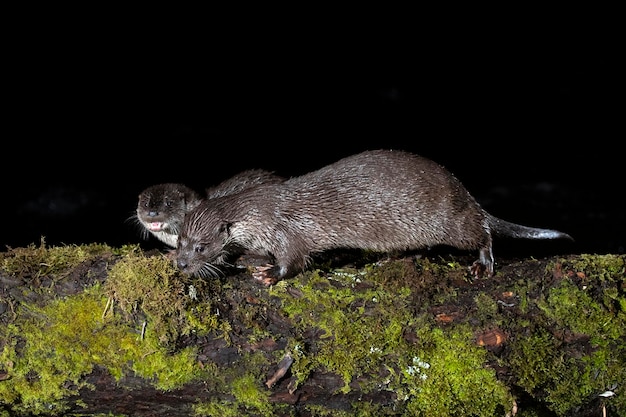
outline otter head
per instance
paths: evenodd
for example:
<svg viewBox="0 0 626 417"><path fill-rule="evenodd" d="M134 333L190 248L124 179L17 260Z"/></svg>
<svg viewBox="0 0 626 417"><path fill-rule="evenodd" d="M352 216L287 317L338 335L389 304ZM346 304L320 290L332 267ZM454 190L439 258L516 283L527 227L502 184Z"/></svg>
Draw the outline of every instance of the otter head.
<svg viewBox="0 0 626 417"><path fill-rule="evenodd" d="M144 190L139 196L136 212L137 218L142 225L149 231L154 233L159 232L165 232L177 234L181 226L185 213L194 207L194 202L198 201L200 197L196 192L183 184L166 183L151 186Z"/></svg>
<svg viewBox="0 0 626 417"><path fill-rule="evenodd" d="M204 204L189 212L186 217L178 240L176 252L176 265L183 273L203 277L216 276L221 272L218 265L223 265L228 254L226 249L229 242L229 224L221 220L218 215Z"/></svg>

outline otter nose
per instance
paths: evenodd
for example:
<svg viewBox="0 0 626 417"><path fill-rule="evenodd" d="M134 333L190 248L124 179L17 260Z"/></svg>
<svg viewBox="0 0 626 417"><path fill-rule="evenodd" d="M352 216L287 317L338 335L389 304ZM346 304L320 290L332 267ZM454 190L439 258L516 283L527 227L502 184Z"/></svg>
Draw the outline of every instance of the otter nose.
<svg viewBox="0 0 626 417"><path fill-rule="evenodd" d="M177 262L177 264L178 268L182 270L186 269L188 265L186 261L181 259L180 258Z"/></svg>

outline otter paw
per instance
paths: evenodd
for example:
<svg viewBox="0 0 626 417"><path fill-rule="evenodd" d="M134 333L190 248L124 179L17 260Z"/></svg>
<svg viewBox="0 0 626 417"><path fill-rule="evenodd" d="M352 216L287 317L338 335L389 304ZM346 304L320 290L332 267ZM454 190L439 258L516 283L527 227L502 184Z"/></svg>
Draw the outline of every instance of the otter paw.
<svg viewBox="0 0 626 417"><path fill-rule="evenodd" d="M267 264L266 265L254 267L255 272L252 273L252 277L257 281L266 286L270 286L275 284L279 280L271 275L271 271L275 268L271 265Z"/></svg>
<svg viewBox="0 0 626 417"><path fill-rule="evenodd" d="M478 260L474 262L473 263L469 268L470 273L476 278L480 278L484 276L488 278L493 276L493 269L488 267Z"/></svg>
<svg viewBox="0 0 626 417"><path fill-rule="evenodd" d="M480 262L479 261L475 261L469 268L470 273L476 278L478 278L482 277L486 270L485 266Z"/></svg>

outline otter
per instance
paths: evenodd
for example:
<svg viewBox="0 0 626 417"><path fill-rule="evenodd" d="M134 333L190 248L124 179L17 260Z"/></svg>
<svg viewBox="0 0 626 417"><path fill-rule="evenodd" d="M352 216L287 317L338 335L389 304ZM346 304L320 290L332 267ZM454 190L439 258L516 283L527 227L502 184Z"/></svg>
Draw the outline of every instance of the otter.
<svg viewBox="0 0 626 417"><path fill-rule="evenodd" d="M231 254L240 250L270 256L274 263L257 269L253 277L268 285L305 269L313 254L332 249L351 248L384 252L414 250L444 244L463 250L478 250L479 258L468 268L475 277L494 275L493 236L532 239L572 239L571 235L555 230L524 226L506 221L487 213L454 175L436 162L415 154L398 150L371 150L346 157L322 168L277 184L262 184L235 194L204 201L190 211L183 223L175 255L176 264L182 272L204 277L216 276Z"/></svg>
<svg viewBox="0 0 626 417"><path fill-rule="evenodd" d="M177 246L178 235L182 226L185 214L198 205L205 198L209 199L221 197L240 192L245 189L261 183L276 183L285 179L269 171L258 169L250 169L239 173L215 186L206 189L204 197L193 189L181 183L165 183L153 185L143 190L139 195L135 214L131 217L140 225L140 233L144 239L148 239L151 234L165 244L173 248Z"/></svg>
<svg viewBox="0 0 626 417"><path fill-rule="evenodd" d="M176 247L179 233L186 213L199 204L202 198L200 194L186 185L178 183L164 183L150 186L142 191L139 195L135 215L131 217L139 223L142 237L147 240L151 235L167 245L172 247Z"/></svg>

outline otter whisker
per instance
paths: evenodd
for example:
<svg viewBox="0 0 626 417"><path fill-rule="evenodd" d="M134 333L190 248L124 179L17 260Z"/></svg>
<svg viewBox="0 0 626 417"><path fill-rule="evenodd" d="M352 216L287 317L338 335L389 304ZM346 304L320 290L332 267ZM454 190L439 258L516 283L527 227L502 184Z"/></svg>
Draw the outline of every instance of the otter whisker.
<svg viewBox="0 0 626 417"><path fill-rule="evenodd" d="M200 277L205 278L217 277L224 276L223 272L217 266L207 262L202 266L197 273Z"/></svg>
<svg viewBox="0 0 626 417"><path fill-rule="evenodd" d="M151 234L149 231L142 223L136 212L128 216L123 222L131 225L130 226L137 229L139 235L142 240L148 240Z"/></svg>

